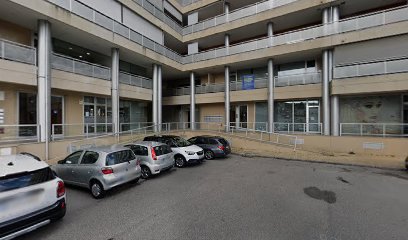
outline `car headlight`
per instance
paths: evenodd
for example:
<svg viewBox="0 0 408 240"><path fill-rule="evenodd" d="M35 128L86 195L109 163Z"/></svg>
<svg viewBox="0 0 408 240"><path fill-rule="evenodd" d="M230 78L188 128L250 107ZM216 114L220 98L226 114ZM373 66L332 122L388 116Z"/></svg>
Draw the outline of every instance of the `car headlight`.
<svg viewBox="0 0 408 240"><path fill-rule="evenodd" d="M195 153L196 152L190 151L184 151L189 155L194 155Z"/></svg>

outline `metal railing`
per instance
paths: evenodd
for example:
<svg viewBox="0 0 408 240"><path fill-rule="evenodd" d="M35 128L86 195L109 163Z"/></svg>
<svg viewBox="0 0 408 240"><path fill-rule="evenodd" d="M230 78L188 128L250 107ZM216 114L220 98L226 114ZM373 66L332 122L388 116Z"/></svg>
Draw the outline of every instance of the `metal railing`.
<svg viewBox="0 0 408 240"><path fill-rule="evenodd" d="M222 47L186 56L183 59L183 63L185 64L207 60L226 56L268 48L276 46L291 44L319 38L332 35L360 30L368 28L375 27L408 20L408 7L404 6L359 16L341 20L337 22L302 29L284 33L270 37L253 40L226 47Z"/></svg>
<svg viewBox="0 0 408 240"><path fill-rule="evenodd" d="M33 65L36 65L36 49L32 47L5 40L1 39L0 40L0 58L3 59L20 62Z"/></svg>
<svg viewBox="0 0 408 240"><path fill-rule="evenodd" d="M296 85L303 85L310 84L321 83L321 72L313 72L309 73L299 74L283 76L278 76L274 77L275 87L280 87ZM214 93L219 92L224 92L225 88L224 83L217 83L219 84L197 85L195 88L195 93L198 94ZM190 95L190 87L188 86L186 87L182 87L170 89L165 90L164 95L167 96L175 96ZM254 84L253 89L260 89L268 87L268 78L254 78ZM230 82L230 91L234 91L249 90L253 87L247 89L243 88L243 81L239 81L235 82Z"/></svg>
<svg viewBox="0 0 408 240"><path fill-rule="evenodd" d="M10 143L15 142L39 142L40 140L40 125L30 124L21 124L19 125L0 125L0 144Z"/></svg>
<svg viewBox="0 0 408 240"><path fill-rule="evenodd" d="M241 8L231 11L228 14L224 13L214 17L210 18L189 26L183 27L183 35L191 34L192 33L197 32L213 27L217 26L233 21L254 15L258 14L265 11L269 10L289 4L299 0L267 0L245 6Z"/></svg>
<svg viewBox="0 0 408 240"><path fill-rule="evenodd" d="M51 65L53 69L69 72L86 76L107 80L111 80L111 72L110 68L96 64L80 60L67 56L61 55L53 52L52 57Z"/></svg>
<svg viewBox="0 0 408 240"><path fill-rule="evenodd" d="M367 76L385 74L399 73L404 72L408 72L408 57L400 57L398 58L393 58L382 60L378 60L367 62L353 63L349 65L339 66L334 67L334 78L346 78L362 76Z"/></svg>
<svg viewBox="0 0 408 240"><path fill-rule="evenodd" d="M154 124L151 122L133 122L131 123L120 123L120 130L121 132L130 130L135 129L139 129L145 127L151 126Z"/></svg>
<svg viewBox="0 0 408 240"><path fill-rule="evenodd" d="M292 133L299 134L322 134L322 123L282 123L276 122L273 124L274 128L274 132L281 133L294 134Z"/></svg>
<svg viewBox="0 0 408 240"><path fill-rule="evenodd" d="M182 56L176 52L153 40L135 31L111 18L80 2L76 0L47 0L50 2L60 7L65 9L70 12L96 24L114 33L118 34L127 39L175 61L182 64Z"/></svg>
<svg viewBox="0 0 408 240"><path fill-rule="evenodd" d="M340 136L349 135L365 136L388 137L408 137L408 124L398 123L340 123Z"/></svg>
<svg viewBox="0 0 408 240"><path fill-rule="evenodd" d="M119 81L120 83L138 87L149 89L152 89L152 80L148 78L137 75L132 74L124 72L120 72L119 75Z"/></svg>
<svg viewBox="0 0 408 240"><path fill-rule="evenodd" d="M321 83L322 79L321 73L319 70L318 72L314 72L299 74L280 76L275 76L274 79L275 83L275 87L280 87L298 85L303 85L310 84Z"/></svg>
<svg viewBox="0 0 408 240"><path fill-rule="evenodd" d="M166 24L178 33L181 34L183 34L183 28L181 25L171 18L160 9L155 6L155 5L151 3L147 0L133 0L133 2L134 2L142 7L154 16Z"/></svg>
<svg viewBox="0 0 408 240"><path fill-rule="evenodd" d="M52 130L51 137L52 141L60 139L73 138L88 138L101 135L105 135L113 132L113 123L79 123L77 124L52 124Z"/></svg>

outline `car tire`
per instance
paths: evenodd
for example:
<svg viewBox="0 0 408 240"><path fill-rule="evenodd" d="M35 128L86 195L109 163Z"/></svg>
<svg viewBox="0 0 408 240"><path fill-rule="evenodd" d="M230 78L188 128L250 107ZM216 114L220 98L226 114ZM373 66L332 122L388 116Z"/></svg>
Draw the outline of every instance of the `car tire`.
<svg viewBox="0 0 408 240"><path fill-rule="evenodd" d="M408 172L408 156L405 161L405 167Z"/></svg>
<svg viewBox="0 0 408 240"><path fill-rule="evenodd" d="M91 189L91 193L92 195L95 199L99 199L103 198L105 194L105 190L103 189L103 185L98 181L92 181L90 185Z"/></svg>
<svg viewBox="0 0 408 240"><path fill-rule="evenodd" d="M206 160L209 160L214 159L215 154L210 150L206 150L204 154Z"/></svg>
<svg viewBox="0 0 408 240"><path fill-rule="evenodd" d="M179 155L175 157L175 166L179 168L183 168L186 165L186 161L184 157L180 155Z"/></svg>
<svg viewBox="0 0 408 240"><path fill-rule="evenodd" d="M141 169L142 177L143 179L147 179L151 177L152 174L151 173L150 169L146 166L142 166Z"/></svg>

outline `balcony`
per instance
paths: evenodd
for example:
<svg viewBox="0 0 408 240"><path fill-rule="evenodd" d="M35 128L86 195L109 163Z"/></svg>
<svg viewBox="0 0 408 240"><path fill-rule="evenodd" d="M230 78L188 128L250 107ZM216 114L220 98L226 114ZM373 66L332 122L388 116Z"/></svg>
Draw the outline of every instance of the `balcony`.
<svg viewBox="0 0 408 240"><path fill-rule="evenodd" d="M321 83L321 71L317 72L311 72L302 74L279 76L274 77L275 87L281 87L299 85L303 85ZM224 92L225 88L224 82L219 84L199 85L196 86L195 91L196 94L203 94L220 92ZM169 96L177 96L190 95L190 87L189 86L185 87L181 87L172 89L167 89L164 94L168 97ZM268 78L255 78L254 81L254 85L253 89L257 89L268 88ZM250 90L252 89L244 89L242 80L235 82L230 82L230 91L235 91Z"/></svg>
<svg viewBox="0 0 408 240"><path fill-rule="evenodd" d="M270 37L263 38L241 43L227 47L222 47L191 55L185 56L182 63L186 64L198 62L237 54L269 48L277 46L286 45L297 43L333 35L361 30L369 28L381 26L408 20L408 7L397 7L399 8L390 9L352 18L345 19L338 22L312 27L290 32L288 32Z"/></svg>
<svg viewBox="0 0 408 240"><path fill-rule="evenodd" d="M371 76L376 75L388 74L408 72L408 58L395 58L383 60L366 62L357 63L349 65L339 66L334 67L334 78L339 79L357 77Z"/></svg>
<svg viewBox="0 0 408 240"><path fill-rule="evenodd" d="M111 75L110 68L103 66L83 61L59 54L53 53L52 58L51 65L53 69L59 70L72 73L100 79L106 80L110 81Z"/></svg>
<svg viewBox="0 0 408 240"><path fill-rule="evenodd" d="M152 80L141 76L135 75L128 73L124 72L120 72L119 75L119 81L120 83L138 87L149 89L152 89Z"/></svg>
<svg viewBox="0 0 408 240"><path fill-rule="evenodd" d="M36 49L32 47L5 40L0 39L0 58L2 59L19 62L28 64L32 65L36 65Z"/></svg>

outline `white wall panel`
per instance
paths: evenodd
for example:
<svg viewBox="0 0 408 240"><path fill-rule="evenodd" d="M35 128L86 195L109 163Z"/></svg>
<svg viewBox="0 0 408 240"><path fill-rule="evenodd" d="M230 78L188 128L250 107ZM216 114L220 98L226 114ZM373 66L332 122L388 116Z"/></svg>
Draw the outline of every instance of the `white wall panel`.
<svg viewBox="0 0 408 240"><path fill-rule="evenodd" d="M119 22L121 22L121 4L117 2L114 0L77 0L87 5L108 16L114 19Z"/></svg>
<svg viewBox="0 0 408 240"><path fill-rule="evenodd" d="M129 27L135 31L161 44L163 44L164 43L163 34L161 30L132 11L127 8L123 7L123 24Z"/></svg>
<svg viewBox="0 0 408 240"><path fill-rule="evenodd" d="M165 9L181 22L182 22L182 14L169 3L166 1L164 1L164 9Z"/></svg>

